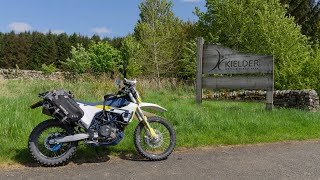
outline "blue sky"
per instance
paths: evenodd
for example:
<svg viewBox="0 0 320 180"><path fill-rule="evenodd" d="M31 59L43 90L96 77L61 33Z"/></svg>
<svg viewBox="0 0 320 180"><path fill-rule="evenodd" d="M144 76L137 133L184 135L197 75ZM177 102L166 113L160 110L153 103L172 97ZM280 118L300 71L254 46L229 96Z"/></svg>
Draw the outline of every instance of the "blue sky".
<svg viewBox="0 0 320 180"><path fill-rule="evenodd" d="M134 26L139 18L139 11L138 6L143 0L0 0L0 32L8 32L12 30L19 32L27 30L45 32L51 31L58 34L64 32L71 34L75 32L84 35L89 35L98 34L104 37L111 37L124 36L133 31ZM186 20L195 20L198 18L192 13L196 6L203 10L204 10L205 2L204 0L173 0L174 5L173 8L174 13L181 19Z"/></svg>

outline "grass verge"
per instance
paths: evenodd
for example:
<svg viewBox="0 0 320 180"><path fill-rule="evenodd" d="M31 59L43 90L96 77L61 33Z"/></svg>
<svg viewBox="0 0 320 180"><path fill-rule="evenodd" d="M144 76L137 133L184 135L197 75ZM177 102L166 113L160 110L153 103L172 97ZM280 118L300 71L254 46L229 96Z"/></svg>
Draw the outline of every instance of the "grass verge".
<svg viewBox="0 0 320 180"><path fill-rule="evenodd" d="M219 145L249 144L293 140L298 140L315 139L320 138L320 113L312 113L299 110L289 109L276 109L271 112L265 111L265 105L261 103L227 102L219 101L205 101L200 105L196 104L194 98L194 90L182 87L157 90L153 88L151 89L144 89L140 86L137 87L142 91L142 96L144 101L158 104L170 110L165 113L155 113L165 118L174 126L177 136L177 148ZM38 81L16 80L0 81L0 94L0 164L6 163L10 164L14 163L27 164L32 163L27 148L28 137L33 128L42 121L51 118L41 114L41 109L31 110L28 106L38 100L37 94L44 91L62 88L72 91L76 98L86 101L101 101L104 94L108 92L111 93L117 90L116 86L110 82L79 82L75 83L55 81ZM133 130L138 122L134 122L128 126L124 139L119 145L112 147L91 148L83 145L80 146L74 161L97 161L97 159L103 159L110 153L120 155L135 153L133 142Z"/></svg>

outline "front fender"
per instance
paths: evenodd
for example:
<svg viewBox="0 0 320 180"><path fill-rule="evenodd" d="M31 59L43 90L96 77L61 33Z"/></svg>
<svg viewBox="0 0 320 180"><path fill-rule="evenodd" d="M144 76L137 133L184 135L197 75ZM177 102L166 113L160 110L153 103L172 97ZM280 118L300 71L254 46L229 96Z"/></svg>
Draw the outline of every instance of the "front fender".
<svg viewBox="0 0 320 180"><path fill-rule="evenodd" d="M165 112L168 110L156 104L151 103L147 103L143 102L139 104L139 106L141 109L145 108L149 108L163 112Z"/></svg>

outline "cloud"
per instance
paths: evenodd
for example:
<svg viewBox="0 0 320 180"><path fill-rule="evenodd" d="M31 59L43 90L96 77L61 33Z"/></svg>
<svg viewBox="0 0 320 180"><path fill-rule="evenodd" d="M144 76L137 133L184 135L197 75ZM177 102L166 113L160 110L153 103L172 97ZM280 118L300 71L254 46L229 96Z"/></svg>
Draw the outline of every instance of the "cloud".
<svg viewBox="0 0 320 180"><path fill-rule="evenodd" d="M50 31L54 34L60 34L65 33L65 31L60 29L55 29L57 30L52 30Z"/></svg>
<svg viewBox="0 0 320 180"><path fill-rule="evenodd" d="M32 28L32 26L26 23L22 22L12 22L14 23L10 23L8 26L9 29L16 32L21 32L30 31Z"/></svg>
<svg viewBox="0 0 320 180"><path fill-rule="evenodd" d="M202 0L182 0L182 2L189 3L198 3Z"/></svg>
<svg viewBox="0 0 320 180"><path fill-rule="evenodd" d="M92 28L91 31L92 32L99 34L108 34L112 33L112 30L105 27L94 27L96 28Z"/></svg>

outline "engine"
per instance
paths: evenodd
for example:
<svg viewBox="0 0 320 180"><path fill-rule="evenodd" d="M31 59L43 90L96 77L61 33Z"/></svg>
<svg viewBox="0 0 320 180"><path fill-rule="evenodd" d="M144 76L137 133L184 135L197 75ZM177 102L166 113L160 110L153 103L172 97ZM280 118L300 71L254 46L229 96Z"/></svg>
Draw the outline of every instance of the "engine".
<svg viewBox="0 0 320 180"><path fill-rule="evenodd" d="M100 126L99 131L99 136L111 138L109 139L115 139L117 134L118 128L115 127L111 125L102 125L104 126Z"/></svg>
<svg viewBox="0 0 320 180"><path fill-rule="evenodd" d="M94 118L93 122L89 128L89 131L93 133L95 135L93 136L97 141L98 142L111 142L117 139L119 133L122 133L124 129L125 124L123 124L123 119L121 115L114 113L110 112L106 112L106 115L103 115L103 113L97 114Z"/></svg>

